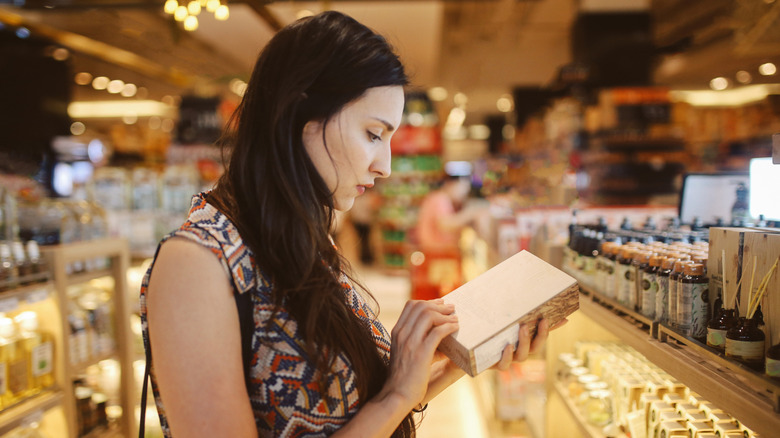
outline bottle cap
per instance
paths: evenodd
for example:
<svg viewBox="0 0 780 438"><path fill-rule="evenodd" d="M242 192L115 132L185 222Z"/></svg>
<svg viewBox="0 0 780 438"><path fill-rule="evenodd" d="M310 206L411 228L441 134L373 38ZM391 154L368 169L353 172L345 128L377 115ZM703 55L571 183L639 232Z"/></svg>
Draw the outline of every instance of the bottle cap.
<svg viewBox="0 0 780 438"><path fill-rule="evenodd" d="M666 270L670 270L673 269L676 259L672 257L667 257L663 259L662 264L662 269Z"/></svg>
<svg viewBox="0 0 780 438"><path fill-rule="evenodd" d="M684 266L684 275L696 276L700 276L704 274L704 265L697 263L690 263Z"/></svg>
<svg viewBox="0 0 780 438"><path fill-rule="evenodd" d="M656 255L651 256L649 262L650 266L653 267L660 267L662 264L664 257L659 254L654 254Z"/></svg>
<svg viewBox="0 0 780 438"><path fill-rule="evenodd" d="M674 262L673 272L683 272L684 266L690 263L690 261L686 260L678 260Z"/></svg>
<svg viewBox="0 0 780 438"><path fill-rule="evenodd" d="M40 258L40 252L39 247L37 242L33 240L29 240L26 244L26 248L27 252L29 258L34 259Z"/></svg>
<svg viewBox="0 0 780 438"><path fill-rule="evenodd" d="M652 252L648 251L643 251L638 253L635 257L639 260L640 263L644 264L649 262L652 255Z"/></svg>

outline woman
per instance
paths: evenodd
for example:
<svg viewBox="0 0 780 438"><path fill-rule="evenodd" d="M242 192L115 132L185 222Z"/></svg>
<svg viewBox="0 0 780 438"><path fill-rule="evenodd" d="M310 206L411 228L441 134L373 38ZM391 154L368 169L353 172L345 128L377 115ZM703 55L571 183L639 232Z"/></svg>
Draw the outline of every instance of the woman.
<svg viewBox="0 0 780 438"><path fill-rule="evenodd" d="M458 329L453 309L440 301L408 302L391 337L344 273L347 266L328 237L334 211L348 210L357 196L390 173L390 139L401 118L407 81L401 62L383 38L344 14L328 12L296 22L280 31L261 52L237 115L236 132L228 139L232 154L227 170L213 191L195 195L188 221L162 242L154 263L145 277L141 303L145 342L156 401L165 435L181 437L327 436L414 436L412 412L464 374L456 366L434 354L440 341ZM532 341L525 335L513 358L520 360L527 355ZM507 366L514 356L507 347L501 366ZM535 347L543 342L547 332L543 323Z"/></svg>

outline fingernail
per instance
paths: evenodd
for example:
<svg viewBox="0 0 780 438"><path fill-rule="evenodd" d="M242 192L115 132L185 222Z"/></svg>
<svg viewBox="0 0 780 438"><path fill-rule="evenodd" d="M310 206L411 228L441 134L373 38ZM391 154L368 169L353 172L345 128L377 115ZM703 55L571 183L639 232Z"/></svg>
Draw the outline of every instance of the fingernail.
<svg viewBox="0 0 780 438"><path fill-rule="evenodd" d="M524 325L522 329L522 331L524 336L528 336L530 335L530 331L528 326L526 325Z"/></svg>

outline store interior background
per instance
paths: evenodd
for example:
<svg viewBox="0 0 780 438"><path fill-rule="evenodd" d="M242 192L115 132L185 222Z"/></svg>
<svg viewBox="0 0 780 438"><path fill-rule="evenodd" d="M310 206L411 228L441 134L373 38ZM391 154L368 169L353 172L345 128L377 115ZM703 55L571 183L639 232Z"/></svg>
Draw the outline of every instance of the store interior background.
<svg viewBox="0 0 780 438"><path fill-rule="evenodd" d="M780 83L775 65L780 62L780 2L769 0L654 0L228 1L229 18L219 21L204 5L191 32L164 11L163 0L22 0L0 3L0 179L3 195L17 195L20 223L36 215L31 205L77 210L77 200L96 201L87 216L96 230L81 237L111 242L105 247L114 267L128 266L127 278L98 279L89 287L109 289L113 300L126 302L127 315L115 315L124 305L114 305L117 351L97 358L118 360L101 366L113 376L125 371L120 383L110 384L115 404L126 408L137 404L143 358L138 342L135 309L140 279L159 238L183 221L191 194L211 186L220 172L221 153L212 143L239 100L259 51L279 28L308 13L332 9L345 12L387 37L405 62L412 79L402 132L395 138L393 177L375 187L382 204L371 237L377 261L369 267L359 262L357 237L346 214L336 234L345 254L380 302L383 321L390 326L426 271L414 261L414 211L447 169L468 169L475 184L473 204L487 207L482 219L464 232L460 266L464 279L472 278L520 249L528 249L560 268L573 208L581 211L580 222L605 217L611 229L627 216L637 225L651 216L660 227L677 215L685 173L747 173L752 158L772 156L772 135L780 133ZM617 341L614 332L575 314L566 328L555 333L546 351L507 373L486 373L475 379L464 379L433 403L420 431L420 437L531 436L535 437L594 436L567 413L566 401L552 388L559 354L573 352L578 341ZM0 436L41 417L45 436L82 436L70 372L87 373L84 366L56 371L62 395L45 401L46 408L20 406L0 413ZM127 416L91 433L95 436L132 436L134 421ZM66 320L67 305L36 303L57 322ZM68 337L56 322L49 325L56 338ZM126 250L117 252L112 239L127 243ZM59 340L54 351L62 351L70 341Z"/></svg>

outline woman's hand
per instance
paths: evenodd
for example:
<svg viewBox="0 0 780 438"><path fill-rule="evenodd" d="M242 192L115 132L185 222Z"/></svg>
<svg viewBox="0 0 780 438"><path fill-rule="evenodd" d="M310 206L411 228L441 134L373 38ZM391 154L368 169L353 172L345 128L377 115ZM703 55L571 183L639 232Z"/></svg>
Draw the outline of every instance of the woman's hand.
<svg viewBox="0 0 780 438"><path fill-rule="evenodd" d="M501 359L493 368L500 370L507 370L512 362L521 362L527 359L529 355L539 351L545 343L550 331L563 326L568 320L564 319L550 329L548 319L543 319L538 323L536 335L531 340L530 330L527 324L520 327L517 349L513 351L513 345L508 345L504 348Z"/></svg>
<svg viewBox="0 0 780 438"><path fill-rule="evenodd" d="M426 393L431 375L435 352L441 341L447 336L458 330L457 317L454 313L454 306L437 299L429 301L411 301L407 302L397 323L392 331L390 374L383 392L389 392L399 396L412 408L422 402Z"/></svg>

